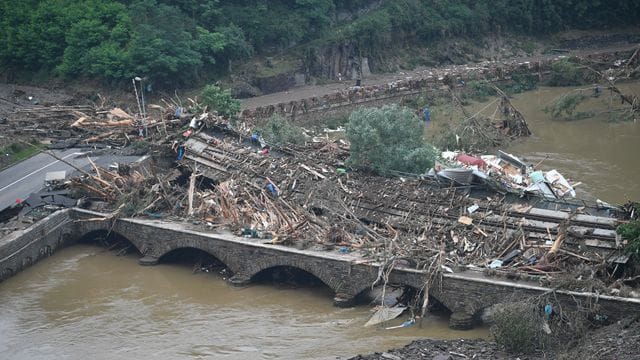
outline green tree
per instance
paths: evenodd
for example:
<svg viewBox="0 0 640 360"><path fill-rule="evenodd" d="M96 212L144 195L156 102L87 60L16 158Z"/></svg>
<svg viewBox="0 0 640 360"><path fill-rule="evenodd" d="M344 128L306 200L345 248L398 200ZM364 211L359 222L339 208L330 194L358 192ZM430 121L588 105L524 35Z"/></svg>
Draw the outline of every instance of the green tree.
<svg viewBox="0 0 640 360"><path fill-rule="evenodd" d="M128 79L133 75L127 47L131 38L131 21L127 9L123 4L112 2L102 2L84 1L82 18L72 24L66 32L65 40L66 44L61 62L56 69L68 77L80 75L86 77L96 77L111 81L115 80Z"/></svg>
<svg viewBox="0 0 640 360"><path fill-rule="evenodd" d="M351 144L350 157L350 162L353 166L363 168L371 168L382 173L387 173L393 171L421 174L433 166L437 155L435 148L424 141L423 134L424 125L420 119L407 108L401 108L395 105L378 108L362 108L353 112L349 118L346 134Z"/></svg>
<svg viewBox="0 0 640 360"><path fill-rule="evenodd" d="M219 115L226 117L234 117L240 110L240 102L232 97L230 90L226 89L224 90L214 84L205 86L200 95L201 97L200 102L211 110L217 111Z"/></svg>

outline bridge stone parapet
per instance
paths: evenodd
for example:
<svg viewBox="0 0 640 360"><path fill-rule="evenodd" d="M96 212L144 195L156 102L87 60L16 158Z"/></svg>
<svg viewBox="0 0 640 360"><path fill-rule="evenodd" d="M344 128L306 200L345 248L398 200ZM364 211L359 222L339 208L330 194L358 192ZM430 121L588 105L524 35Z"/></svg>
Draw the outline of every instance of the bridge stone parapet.
<svg viewBox="0 0 640 360"><path fill-rule="evenodd" d="M207 252L225 264L235 275L228 280L232 285L248 285L259 272L283 266L295 267L314 275L334 291L336 305L348 306L356 296L370 287L377 278L381 264L367 261L356 254L303 250L268 243L264 240L239 237L223 232L208 232L187 223L140 219L113 219L106 215L78 209L71 209L58 212L42 220L27 230L16 232L0 240L0 273L3 280L62 247L74 244L84 236L110 232L127 238L141 253L141 264L151 265L162 261L163 256L181 248L193 248ZM553 292L533 282L518 281L489 277L477 270L443 274L429 286L429 294L452 311L450 326L463 329L472 327L480 312L489 306L522 298ZM554 300L569 305L575 305L577 299L583 305L597 303L600 307L600 313L614 320L640 310L640 299L624 298L585 293L557 290L554 294ZM414 269L397 267L390 273L389 283L422 289L428 277L427 272Z"/></svg>
<svg viewBox="0 0 640 360"><path fill-rule="evenodd" d="M11 276L42 259L49 256L58 249L69 245L73 242L74 238L77 233L71 226L74 220L72 210L67 209L52 214L26 229L22 230L16 231L0 239L0 282Z"/></svg>

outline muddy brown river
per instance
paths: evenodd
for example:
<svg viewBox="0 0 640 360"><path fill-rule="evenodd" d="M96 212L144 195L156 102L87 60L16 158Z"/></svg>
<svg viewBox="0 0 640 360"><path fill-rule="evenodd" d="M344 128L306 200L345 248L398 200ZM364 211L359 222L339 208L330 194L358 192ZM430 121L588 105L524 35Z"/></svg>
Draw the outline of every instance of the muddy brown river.
<svg viewBox="0 0 640 360"><path fill-rule="evenodd" d="M190 267L166 264L150 267L139 266L134 256L117 257L101 248L84 245L77 245L59 252L0 284L0 359L7 359L253 359L337 359L401 346L417 338L475 338L488 336L487 328L461 332L448 329L446 317L431 315L423 321L423 326L389 330L378 327L367 328L363 326L370 316L370 306L341 309L332 306L332 293L326 288L287 288L268 285L255 285L241 289L229 287L218 274L206 273L193 274ZM611 202L625 202L628 198L640 200L640 123L609 123L606 114L590 119L567 122L551 120L541 109L555 97L571 89L559 88L542 88L535 91L516 95L513 102L527 118L534 136L507 149L533 163L548 157L543 164L544 169L556 168L567 177L584 183L578 188L582 195ZM640 93L640 83L620 87ZM405 315L386 326L401 324L409 315Z"/></svg>
<svg viewBox="0 0 640 360"><path fill-rule="evenodd" d="M591 99L579 107L577 111L592 111L600 114L592 118L570 121L552 120L549 114L542 111L553 99L577 88L543 88L537 90L515 95L512 103L523 113L533 133L532 137L512 145L507 150L526 159L528 163L535 164L549 156L541 165L544 169L557 169L566 177L582 184L576 188L579 197L615 203L623 203L629 200L640 201L640 122L615 122L606 111L609 105L615 107L619 106L618 98L611 99L606 90L598 99ZM640 83L619 85L622 92L640 94ZM585 94L591 94L591 89L586 89Z"/></svg>

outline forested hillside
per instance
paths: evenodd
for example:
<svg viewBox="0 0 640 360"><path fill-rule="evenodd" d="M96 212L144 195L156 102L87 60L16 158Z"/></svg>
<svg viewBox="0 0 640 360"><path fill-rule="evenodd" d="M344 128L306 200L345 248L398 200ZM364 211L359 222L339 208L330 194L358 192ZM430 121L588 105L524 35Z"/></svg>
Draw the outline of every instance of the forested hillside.
<svg viewBox="0 0 640 360"><path fill-rule="evenodd" d="M0 3L0 66L4 74L19 74L23 77L36 73L68 79L94 79L109 85L117 85L137 75L150 77L157 85L187 86L202 81L206 74L222 74L227 71L229 62L261 54L270 54L290 49L303 52L305 48L345 44L356 47L360 54L368 55L389 47L391 43L424 43L454 36L475 37L493 33L545 34L569 28L588 29L637 24L640 13L640 2L632 0L440 0L431 1L409 0L378 1L364 0L172 0L5 0Z"/></svg>

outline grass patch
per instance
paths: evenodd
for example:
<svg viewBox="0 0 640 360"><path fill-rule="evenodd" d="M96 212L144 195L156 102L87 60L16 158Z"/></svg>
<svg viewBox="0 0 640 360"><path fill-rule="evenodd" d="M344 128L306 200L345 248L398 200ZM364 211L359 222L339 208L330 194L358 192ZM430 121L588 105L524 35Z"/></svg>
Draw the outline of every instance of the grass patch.
<svg viewBox="0 0 640 360"><path fill-rule="evenodd" d="M41 152L44 148L40 143L34 142L30 143L18 142L2 147L0 150L1 159L0 162L0 169L4 169L12 165L22 161L31 157Z"/></svg>
<svg viewBox="0 0 640 360"><path fill-rule="evenodd" d="M299 67L299 63L297 60L287 59L279 59L269 58L263 63L258 64L256 73L256 77L262 78L267 77L277 76L277 75L295 72Z"/></svg>

